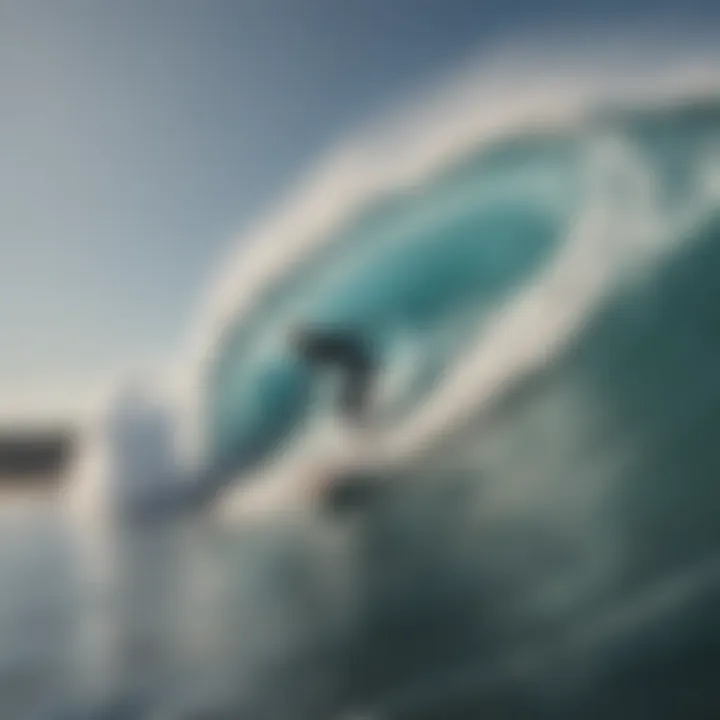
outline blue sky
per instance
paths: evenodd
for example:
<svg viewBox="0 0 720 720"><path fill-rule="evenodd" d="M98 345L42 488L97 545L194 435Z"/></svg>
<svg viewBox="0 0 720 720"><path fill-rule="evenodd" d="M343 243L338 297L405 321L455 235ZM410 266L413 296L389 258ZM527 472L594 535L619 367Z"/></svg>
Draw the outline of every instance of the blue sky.
<svg viewBox="0 0 720 720"><path fill-rule="evenodd" d="M706 26L720 17L712 2L490 2L477 0L0 0L0 417L71 414L89 386L108 373L139 362L171 359L192 315L236 233L264 212L323 149L397 101L450 72L460 61L510 33L559 26L571 33L574 27L680 22Z"/></svg>

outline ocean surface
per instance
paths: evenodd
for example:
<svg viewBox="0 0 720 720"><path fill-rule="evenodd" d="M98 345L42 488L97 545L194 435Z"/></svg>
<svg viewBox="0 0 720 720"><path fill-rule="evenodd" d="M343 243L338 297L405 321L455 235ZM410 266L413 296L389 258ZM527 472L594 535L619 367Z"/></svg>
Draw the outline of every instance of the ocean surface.
<svg viewBox="0 0 720 720"><path fill-rule="evenodd" d="M240 253L233 313L222 315L206 367L203 422L210 457L230 480L230 495L241 501L249 486L282 488L267 504L296 504L308 477L360 473L379 489L350 509L349 573L360 599L351 623L344 701L370 708L368 717L714 717L720 705L712 680L720 669L720 483L720 100L711 86L671 89L669 79L658 97L637 91L609 101L588 88L582 101L549 118L538 111L456 136L455 154L433 134L410 140L409 166L391 142L381 146L389 158L381 170L361 172L358 157L348 163L368 184L337 200L338 218L320 229L301 224L313 196L290 208L267 245ZM338 449L327 436L336 395L331 379L302 365L287 346L288 327L348 328L366 341L379 367L364 436L352 448ZM426 165L412 162L413 150L433 156ZM550 90L539 103L554 104Z"/></svg>
<svg viewBox="0 0 720 720"><path fill-rule="evenodd" d="M80 531L56 499L34 497L3 509L0 525L0 718L89 719L272 717L313 717L337 702L336 659L329 664L327 653L338 648L349 607L328 584L340 545L322 543L297 522L231 529L199 518L147 524L123 523Z"/></svg>
<svg viewBox="0 0 720 720"><path fill-rule="evenodd" d="M267 518L238 528L199 518L78 532L55 501L37 500L0 520L0 717L34 720L122 720L260 718L607 718L715 718L720 702L716 679L720 663L720 564L713 542L700 544L710 525L680 536L623 522L628 513L646 518L662 512L666 498L645 497L646 512L625 506L607 508L615 523L603 517L583 528L570 516L562 527L529 523L525 517L477 523L467 490L455 477L451 487L395 490L348 514ZM685 497L683 522L713 514L702 497L690 518ZM658 540L649 553L643 543L651 531ZM608 536L626 545L609 551ZM634 546L623 531L637 529Z"/></svg>
<svg viewBox="0 0 720 720"><path fill-rule="evenodd" d="M227 489L216 505L241 507L250 487L282 490L236 519L212 512L142 523L70 521L59 502L37 503L2 517L0 551L0 718L98 718L444 718L713 718L720 714L720 223L720 96L707 90L644 101L594 104L561 120L522 123L479 135L414 175L389 158L395 174L378 190L351 191L335 216L329 199L358 174L354 159L345 175L332 168L319 196L333 222L319 229L307 218L305 201L265 233L274 241L248 252L231 278L238 293L214 322L199 383L206 462ZM286 344L287 330L299 324L353 328L374 352L379 367L368 432L348 453L326 443L334 402L334 384L300 364ZM369 491L343 508L314 503L307 484L319 475L340 479L359 472Z"/></svg>

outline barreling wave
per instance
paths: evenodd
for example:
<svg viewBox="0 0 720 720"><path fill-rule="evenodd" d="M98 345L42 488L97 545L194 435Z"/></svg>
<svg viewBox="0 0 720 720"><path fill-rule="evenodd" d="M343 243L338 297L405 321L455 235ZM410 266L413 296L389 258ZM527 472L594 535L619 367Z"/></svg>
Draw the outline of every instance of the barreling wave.
<svg viewBox="0 0 720 720"><path fill-rule="evenodd" d="M238 491L239 509L297 507L309 484L359 467L388 482L352 523L336 522L338 515L297 513L293 523L258 522L231 553L240 556L248 601L232 611L242 616L238 658L230 666L233 687L249 688L248 712L257 717L280 696L288 697L293 717L320 717L309 677L318 669L342 690L341 707L368 707L370 717L449 716L453 702L468 702L470 710L452 717L588 715L611 718L634 706L651 715L683 716L690 695L715 707L719 647L716 604L720 562L720 445L717 441L720 368L720 96L710 66L701 65L622 78L596 74L526 87L508 78L477 88L473 78L420 113L419 129L402 117L390 132L338 151L289 205L244 241L237 259L229 262L197 327L189 376L199 405L195 419L203 433L203 463ZM355 438L335 434L332 379L310 373L288 349L287 332L297 325L343 326L367 338L379 362L368 427ZM284 562L285 548L308 559Z"/></svg>
<svg viewBox="0 0 720 720"><path fill-rule="evenodd" d="M469 701L469 717L493 715L509 701L511 717L534 716L560 699L613 716L644 688L649 707L681 710L689 688L713 700L707 668L717 666L717 623L711 605L716 594L720 551L717 421L720 404L720 302L720 93L710 71L672 73L662 66L639 78L539 85L527 94L514 82L502 99L463 87L461 103L442 97L425 133L396 125L408 135L338 154L286 212L274 217L230 265L204 322L199 379L206 458L237 491L221 509L287 508L295 512L309 485L359 469L387 482L376 501L338 531L351 536L344 565L363 591L348 632L352 656L347 703L376 709L372 717L449 716L447 703ZM341 326L367 338L379 362L368 427L356 437L335 436L331 380L309 373L288 348L287 331L297 325ZM310 512L309 533L324 533L325 516ZM647 674L623 686L629 664ZM514 712L513 700L521 695L534 712Z"/></svg>
<svg viewBox="0 0 720 720"><path fill-rule="evenodd" d="M328 428L333 392L291 356L286 339L289 328L299 325L349 326L369 340L381 362L373 404L376 435L365 435L360 452L383 468L408 464L494 405L528 377L560 361L608 301L678 249L715 212L720 192L720 98L712 71L697 63L598 83L598 75L547 82L498 94L498 77L480 93L466 80L431 104L419 123L397 122L394 130L348 146L332 156L296 199L247 238L217 284L193 342L195 357L192 374L200 404L196 420L203 431L206 460L229 479L253 473L264 484L272 476L296 476L359 462L348 445L330 457Z"/></svg>

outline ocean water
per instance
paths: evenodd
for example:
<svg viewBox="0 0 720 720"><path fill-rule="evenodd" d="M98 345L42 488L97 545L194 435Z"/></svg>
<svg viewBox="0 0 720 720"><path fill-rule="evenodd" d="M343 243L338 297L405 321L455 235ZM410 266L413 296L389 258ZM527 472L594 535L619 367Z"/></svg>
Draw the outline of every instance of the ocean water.
<svg viewBox="0 0 720 720"><path fill-rule="evenodd" d="M268 270L247 252L245 275L236 278L239 289L258 276L261 280L221 322L202 370L202 424L209 464L229 478L306 445L322 433L323 420L332 415L333 393L326 378L311 371L289 349L288 330L298 326L340 327L354 332L366 342L379 365L372 425L388 435L383 453L414 455L421 436L436 437L447 423L461 423L486 406L489 394L499 395L544 364L562 363L568 347L584 329L614 301L634 292L639 302L626 302L628 317L650 312L657 300L650 276L662 274L657 267L711 241L718 194L717 103L713 96L648 107L594 110L573 121L527 128L482 141L433 170L430 176L357 201L326 234L279 238L277 254L282 260Z"/></svg>
<svg viewBox="0 0 720 720"><path fill-rule="evenodd" d="M3 545L0 561L2 588L0 610L0 717L69 720L159 718L314 717L338 708L338 657L353 600L340 580L339 552L344 544L327 541L336 531L320 536L301 522L263 523L241 528L222 526L201 518L145 523L124 521L81 530L54 499L38 499L3 513L0 523Z"/></svg>
<svg viewBox="0 0 720 720"><path fill-rule="evenodd" d="M558 121L507 126L445 155L412 182L400 171L380 190L353 201L322 231L290 213L289 234L245 257L234 280L240 294L218 318L199 377L205 459L219 493L214 505L182 519L76 524L53 502L3 518L0 557L0 717L17 718L426 718L713 718L720 709L720 605L720 374L720 99L706 90L647 102L593 104ZM297 324L352 327L376 354L379 369L366 432L345 445L333 437L333 380L309 371L287 349L287 332ZM339 483L350 473L369 491L344 507L329 507L311 485L320 476ZM326 191L343 184L336 168Z"/></svg>
<svg viewBox="0 0 720 720"><path fill-rule="evenodd" d="M283 246L291 258L255 264L247 252L247 277L262 268L266 278L240 299L241 312L227 315L207 365L204 419L209 457L230 482L229 496L241 501L256 487L278 486L268 505L295 505L314 475L360 474L378 490L343 517L353 528L349 564L362 600L352 623L345 701L368 709L369 717L618 717L712 717L720 706L711 678L717 676L720 551L717 423L718 403L720 231L719 173L720 109L717 93L702 90L643 100L591 103L559 120L527 122L483 135L419 176L367 194L321 235L289 233ZM334 401L332 381L294 359L285 339L289 327L301 325L349 328L365 339L378 363L377 385L364 432L352 447L323 454Z"/></svg>

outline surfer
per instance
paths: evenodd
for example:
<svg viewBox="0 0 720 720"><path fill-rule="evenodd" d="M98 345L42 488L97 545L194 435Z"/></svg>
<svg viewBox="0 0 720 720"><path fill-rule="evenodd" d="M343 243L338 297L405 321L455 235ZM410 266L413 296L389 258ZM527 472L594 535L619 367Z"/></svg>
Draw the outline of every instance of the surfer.
<svg viewBox="0 0 720 720"><path fill-rule="evenodd" d="M293 330L292 337L293 346L300 357L311 364L323 367L337 368L344 373L344 383L339 402L339 408L344 418L355 421L360 419L366 409L374 368L374 362L366 345L358 334L347 331L335 329L326 330L306 328Z"/></svg>
<svg viewBox="0 0 720 720"><path fill-rule="evenodd" d="M349 448L357 456L356 461L363 463L364 449L368 447L367 438L357 425L365 419L370 397L371 386L375 370L374 358L360 335L349 330L300 328L292 331L291 340L294 349L304 361L321 369L332 368L340 370L345 377L338 404L343 419L352 423ZM374 482L364 473L350 470L334 474L320 481L320 496L322 504L334 511L350 510L365 505L374 493Z"/></svg>

